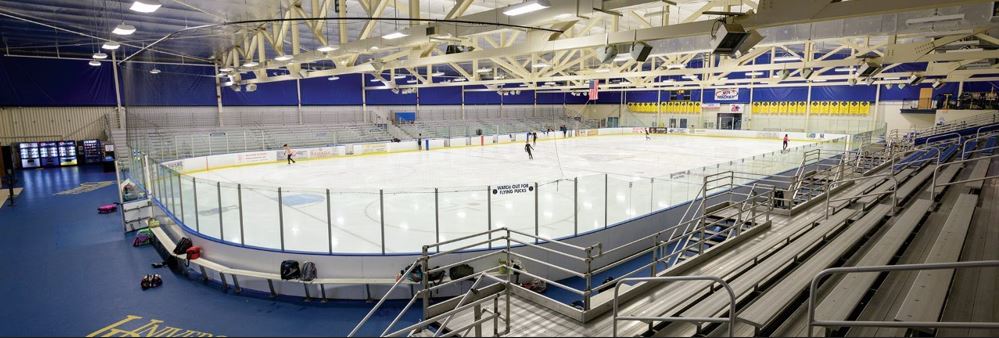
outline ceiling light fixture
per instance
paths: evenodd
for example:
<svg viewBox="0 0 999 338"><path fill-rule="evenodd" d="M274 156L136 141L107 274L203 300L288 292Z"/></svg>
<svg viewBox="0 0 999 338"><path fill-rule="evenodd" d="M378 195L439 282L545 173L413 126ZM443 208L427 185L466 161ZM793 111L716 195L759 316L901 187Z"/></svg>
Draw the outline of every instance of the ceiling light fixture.
<svg viewBox="0 0 999 338"><path fill-rule="evenodd" d="M103 44L101 48L107 50L116 50L120 48L120 44L116 42L112 41L108 41Z"/></svg>
<svg viewBox="0 0 999 338"><path fill-rule="evenodd" d="M259 66L259 63L254 61L250 61L243 64L243 67L250 68Z"/></svg>
<svg viewBox="0 0 999 338"><path fill-rule="evenodd" d="M397 75L393 76L393 79L403 79L407 77L406 75Z"/></svg>
<svg viewBox="0 0 999 338"><path fill-rule="evenodd" d="M599 68L594 70L595 73L606 73L610 72L610 69L606 68Z"/></svg>
<svg viewBox="0 0 999 338"><path fill-rule="evenodd" d="M410 80L408 80L407 83L409 84L413 84L418 83L418 81L414 79Z"/></svg>
<svg viewBox="0 0 999 338"><path fill-rule="evenodd" d="M534 63L532 66L532 68L544 68L549 67L548 63L540 62L538 63Z"/></svg>
<svg viewBox="0 0 999 338"><path fill-rule="evenodd" d="M782 62L799 61L802 59L801 58L797 56L792 55L788 55L786 56L782 56L776 57L772 60L775 62Z"/></svg>
<svg viewBox="0 0 999 338"><path fill-rule="evenodd" d="M317 51L325 53L331 52L337 50L337 47L329 46L322 46L317 49Z"/></svg>
<svg viewBox="0 0 999 338"><path fill-rule="evenodd" d="M162 5L159 1L153 0L137 0L132 3L130 10L142 13L152 13L158 10Z"/></svg>
<svg viewBox="0 0 999 338"><path fill-rule="evenodd" d="M133 34L136 30L134 26L123 23L122 23L117 26L116 26L112 32L112 34L118 35L125 36Z"/></svg>
<svg viewBox="0 0 999 338"><path fill-rule="evenodd" d="M685 75L682 77L689 80L693 80L695 81L699 79L697 75Z"/></svg>
<svg viewBox="0 0 999 338"><path fill-rule="evenodd" d="M755 71L753 72L747 72L746 75L748 76L755 77L764 75L764 73L763 72Z"/></svg>
<svg viewBox="0 0 999 338"><path fill-rule="evenodd" d="M492 69L488 68L481 68L476 71L478 73L487 73L492 71Z"/></svg>
<svg viewBox="0 0 999 338"><path fill-rule="evenodd" d="M92 57L97 60L102 60L107 58L108 56L107 54L102 52L98 52L93 54Z"/></svg>
<svg viewBox="0 0 999 338"><path fill-rule="evenodd" d="M435 72L431 74L431 76L436 77L440 77L445 75L445 73L443 72Z"/></svg>
<svg viewBox="0 0 999 338"><path fill-rule="evenodd" d="M457 82L463 82L467 80L464 78L457 78L452 81Z"/></svg>
<svg viewBox="0 0 999 338"><path fill-rule="evenodd" d="M289 55L282 55L275 57L275 60L280 62L289 61L293 59L293 56Z"/></svg>
<svg viewBox="0 0 999 338"><path fill-rule="evenodd" d="M154 68L149 71L150 74L155 74L153 75L161 73L161 70L157 69L159 68Z"/></svg>
<svg viewBox="0 0 999 338"><path fill-rule="evenodd" d="M101 62L97 60L91 60L88 64L91 66L100 66L101 64Z"/></svg>
<svg viewBox="0 0 999 338"><path fill-rule="evenodd" d="M219 71L220 72L226 73L234 71L233 70L233 68L229 67L223 67L225 68L220 68Z"/></svg>
<svg viewBox="0 0 999 338"><path fill-rule="evenodd" d="M667 69L672 70L680 69L684 69L686 65L682 64L669 64L668 66L667 64Z"/></svg>
<svg viewBox="0 0 999 338"><path fill-rule="evenodd" d="M837 72L846 73L851 72L856 70L856 68L854 67L844 67L842 68L835 68L834 71Z"/></svg>
<svg viewBox="0 0 999 338"><path fill-rule="evenodd" d="M530 0L523 3L511 6L504 10L502 14L509 16L516 16L533 12L541 10L550 7L550 3L546 0Z"/></svg>
<svg viewBox="0 0 999 338"><path fill-rule="evenodd" d="M409 35L402 32L397 31L383 36L384 39L392 40L405 37Z"/></svg>
<svg viewBox="0 0 999 338"><path fill-rule="evenodd" d="M327 79L330 81L335 81L341 79L337 76L332 76Z"/></svg>

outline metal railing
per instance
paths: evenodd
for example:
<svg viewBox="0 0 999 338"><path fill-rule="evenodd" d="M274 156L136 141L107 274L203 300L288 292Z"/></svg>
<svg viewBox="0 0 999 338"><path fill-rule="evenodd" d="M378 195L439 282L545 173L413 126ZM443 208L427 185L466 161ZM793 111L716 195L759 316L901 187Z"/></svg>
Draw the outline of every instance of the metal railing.
<svg viewBox="0 0 999 338"><path fill-rule="evenodd" d="M832 202L842 201L847 200L851 201L866 197L880 197L888 194L892 194L892 216L896 213L898 205L898 200L897 195L899 184L894 172L890 172L885 174L853 178L845 178L840 180L828 182L826 187L825 196L825 219L829 219L831 215L830 211ZM841 198L834 199L830 196L834 186L841 185L850 182L863 181L873 179L882 178L887 177L892 181L893 185L891 190L879 193L878 192L858 195L854 195Z"/></svg>
<svg viewBox="0 0 999 338"><path fill-rule="evenodd" d="M939 164L933 169L933 173L932 182L930 188L930 192L931 200L935 200L937 187L941 187L982 181L990 179L999 178L999 175L987 176L979 178L975 178L939 184L937 182L938 174L941 168L953 165L963 165L964 163L988 160L990 161L999 157L999 155L990 155L992 156L981 157Z"/></svg>
<svg viewBox="0 0 999 338"><path fill-rule="evenodd" d="M968 155L977 152L990 151L999 148L999 146L995 147L980 149L973 151L968 152L968 145L972 142L976 142L976 145L980 140L987 139L999 136L999 131L994 131L986 134L983 137L980 132L976 134L976 138L970 138L965 140L961 148L962 159L966 159Z"/></svg>
<svg viewBox="0 0 999 338"><path fill-rule="evenodd" d="M937 125L919 130L913 129L907 131L907 135L911 135L911 139L913 140L931 135L951 132L956 130L960 130L973 127L977 125L999 123L999 113L993 112L988 112L963 119L952 121L942 125ZM896 135L901 131L896 131Z"/></svg>
<svg viewBox="0 0 999 338"><path fill-rule="evenodd" d="M489 279L506 284L505 287L507 328L504 332L509 332L509 323L510 289L513 282L512 277L516 274L531 277L582 296L588 298L589 291L580 291L565 285L514 266L514 258L521 259L548 267L574 276L587 278L587 290L591 290L590 275L576 272L571 269L554 264L543 258L535 258L522 253L515 253L512 249L515 244L528 247L586 264L588 271L595 252L601 251L599 243L586 248L555 240L532 235L505 228L493 230L424 246L420 257L401 275L398 280L369 312L355 327L347 337L353 337L381 307L397 287L418 267L422 273L421 281L422 289L417 291L395 319L389 325L381 335L391 336L417 328L424 327L442 318L446 318L444 324L440 325L441 331L449 323L453 315L481 301L465 304L473 289L484 279ZM464 295L455 308L443 314L396 332L389 333L418 299L422 301L424 313L431 307L430 298L434 291L473 278L477 278L469 292ZM471 275L434 285L431 285L430 275L444 272L453 267L491 258L497 255L505 255L506 259L501 263ZM467 249L488 245L493 242L505 242L506 248L497 252L489 252L441 266L430 268L432 260L454 254L460 253ZM580 253L580 256L538 245L542 242ZM489 274L504 271L507 279L503 280ZM441 251L442 246L457 245L457 247ZM533 239L535 243L518 239L517 236ZM498 233L503 236L494 237ZM481 236L488 239L480 240ZM435 336L441 332L439 329Z"/></svg>
<svg viewBox="0 0 999 338"><path fill-rule="evenodd" d="M737 319L735 311L736 303L736 296L734 290L723 279L713 276L670 276L666 277L631 278L620 280L615 284L614 291L613 305L612 336L618 338L618 321L640 321L644 322L667 321L705 323L729 323L729 336L734 338ZM671 282L673 281L710 281L714 283L720 284L726 291L729 297L729 318L701 317L686 317L672 316L655 317L633 316L619 316L619 288L626 282L637 282L658 283Z"/></svg>
<svg viewBox="0 0 999 338"><path fill-rule="evenodd" d="M938 270L964 268L974 268L999 267L999 260L991 260L987 261L977 261L942 263L930 263L895 265L844 267L825 269L813 277L810 284L808 296L808 337L812 337L814 333L814 327L883 327L906 328L981 328L988 329L999 328L999 323L989 322L954 322L932 321L928 322L922 321L847 321L817 320L815 312L818 282L824 277L833 274L903 271L928 270Z"/></svg>

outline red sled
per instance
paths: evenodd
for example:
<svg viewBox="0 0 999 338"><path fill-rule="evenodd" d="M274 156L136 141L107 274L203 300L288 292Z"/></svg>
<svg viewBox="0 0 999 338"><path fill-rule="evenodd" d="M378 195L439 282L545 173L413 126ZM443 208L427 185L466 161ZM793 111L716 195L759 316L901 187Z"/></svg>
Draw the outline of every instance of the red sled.
<svg viewBox="0 0 999 338"><path fill-rule="evenodd" d="M107 214L112 213L117 211L117 205L113 204L106 204L108 205L103 205L99 207L98 208L98 213L101 214Z"/></svg>

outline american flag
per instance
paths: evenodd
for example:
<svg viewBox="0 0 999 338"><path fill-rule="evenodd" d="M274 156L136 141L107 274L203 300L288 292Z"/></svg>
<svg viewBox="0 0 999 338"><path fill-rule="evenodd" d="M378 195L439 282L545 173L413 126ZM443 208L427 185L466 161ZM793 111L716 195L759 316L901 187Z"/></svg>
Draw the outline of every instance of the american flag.
<svg viewBox="0 0 999 338"><path fill-rule="evenodd" d="M598 100L598 92L599 80L591 80L590 84L589 95L589 100L593 101Z"/></svg>

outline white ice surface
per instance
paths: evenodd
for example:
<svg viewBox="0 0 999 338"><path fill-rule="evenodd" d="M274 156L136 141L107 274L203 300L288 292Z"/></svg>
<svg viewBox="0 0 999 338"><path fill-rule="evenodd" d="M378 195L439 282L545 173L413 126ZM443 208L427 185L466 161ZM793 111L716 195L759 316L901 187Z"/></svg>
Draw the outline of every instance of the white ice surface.
<svg viewBox="0 0 999 338"><path fill-rule="evenodd" d="M607 136L538 141L533 160L528 160L523 143L443 149L429 151L349 157L232 168L197 173L197 203L189 180L182 183L184 206L184 222L215 238L224 233L225 240L270 248L282 248L280 213L283 218L283 247L288 250L328 252L343 253L382 253L418 252L423 245L505 226L545 237L558 238L603 227L689 200L700 186L681 180L669 180L671 173L757 156L779 150L780 141L668 135L645 140L645 136ZM793 167L801 155L787 155L783 162L772 162L782 156L747 161L743 170L769 173ZM486 187L525 183L539 190L510 194L490 194ZM382 246L381 197L378 189L384 189L385 242ZM241 186L244 234L240 234L238 182ZM573 199L578 199L578 220L574 219ZM181 203L170 196L164 196L170 206ZM277 187L281 187L283 206L279 208ZM194 203L198 205L197 219L192 209ZM578 198L573 188L578 177ZM492 203L491 221L487 206ZM435 202L434 188L440 189ZM331 189L328 202L325 189ZM441 212L435 213L435 203ZM538 200L535 214L535 195Z"/></svg>

